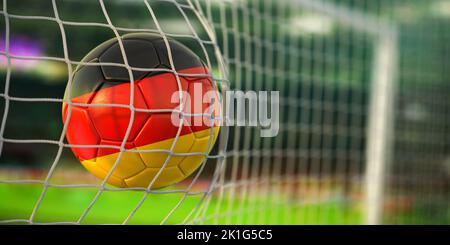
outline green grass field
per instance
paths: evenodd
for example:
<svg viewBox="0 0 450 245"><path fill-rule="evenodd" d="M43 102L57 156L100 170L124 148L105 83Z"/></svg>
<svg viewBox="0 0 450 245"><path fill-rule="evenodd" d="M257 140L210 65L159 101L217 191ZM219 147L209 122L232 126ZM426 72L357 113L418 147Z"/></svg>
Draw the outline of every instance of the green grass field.
<svg viewBox="0 0 450 245"><path fill-rule="evenodd" d="M338 201L331 200L326 202L306 204L291 204L284 200L282 205L270 204L275 196L261 197L243 201L238 199L231 203L225 198L219 203L216 197L211 198L209 205L204 217L213 217L205 219L204 224L226 223L239 224L329 224L359 224L362 220L362 210L355 205L351 206ZM76 222L96 194L96 189L69 188L58 188L50 187L35 217L35 222ZM133 191L108 191L103 193L83 220L81 224L111 224L122 223L143 196L143 192ZM28 219L35 205L42 190L42 185L21 185L1 184L0 189L0 220L13 219ZM181 193L150 194L144 203L128 224L159 224L164 218L176 205L182 197ZM198 203L201 196L188 196L167 221L167 224L177 224L183 222L186 216ZM211 216L217 212L219 216Z"/></svg>

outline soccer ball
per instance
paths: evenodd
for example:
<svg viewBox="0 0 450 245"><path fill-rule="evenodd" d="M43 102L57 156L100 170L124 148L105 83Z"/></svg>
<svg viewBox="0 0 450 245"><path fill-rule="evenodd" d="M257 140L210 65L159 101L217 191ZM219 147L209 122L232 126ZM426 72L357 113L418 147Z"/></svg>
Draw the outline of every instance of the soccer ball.
<svg viewBox="0 0 450 245"><path fill-rule="evenodd" d="M215 118L219 118L220 110L218 90L209 76L198 76L208 74L208 69L192 51L178 42L168 38L174 67L179 75L180 89L176 75L169 71L146 71L142 69L133 69L134 88L134 117L121 158L107 183L119 187L148 187L162 167L164 167L160 175L155 179L151 188L161 188L181 181L193 173L201 164L214 145L219 131L219 124ZM100 179L104 179L115 164L120 152L120 147L126 135L132 113L130 102L131 86L129 72L125 67L123 58L119 42L115 38L101 44L84 57L81 64L74 71L71 84L67 86L64 98L65 102L70 101L73 106L63 103L62 115L64 124L68 122L66 136L74 154L85 168ZM123 35L122 41L128 64L134 68L160 68L171 69L166 43L160 35L144 33ZM180 91L188 96L183 96L185 106L182 111L194 115L182 117L177 113L181 126L173 123L173 112L168 110L180 109L180 102L173 103L173 93L178 96ZM208 102L203 101L203 96L195 95L194 87L201 88L202 95L213 92L217 94L216 98ZM194 124L192 119L200 113L203 119L201 124ZM156 110L150 112L142 110ZM213 123L206 123L208 119ZM190 96L190 100L184 99Z"/></svg>

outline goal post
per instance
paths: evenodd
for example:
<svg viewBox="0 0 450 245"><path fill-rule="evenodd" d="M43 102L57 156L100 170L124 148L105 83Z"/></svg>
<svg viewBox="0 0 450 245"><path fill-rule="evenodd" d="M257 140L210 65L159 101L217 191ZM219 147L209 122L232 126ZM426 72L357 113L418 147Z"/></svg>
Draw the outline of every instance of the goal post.
<svg viewBox="0 0 450 245"><path fill-rule="evenodd" d="M392 143L394 131L394 117L395 105L397 58L397 40L395 31L387 31L379 37L380 41L376 46L376 55L374 60L372 92L369 113L369 123L368 128L367 151L366 184L367 202L366 200L367 212L366 222L373 225L382 223L383 199L385 182L388 181L385 174L388 170L390 161L392 160Z"/></svg>
<svg viewBox="0 0 450 245"><path fill-rule="evenodd" d="M319 1L297 0L298 4L307 9L321 12L359 31L367 32L375 40L373 44L374 48L374 52L371 83L367 135L367 149L365 179L366 199L365 203L366 211L366 215L365 220L366 224L381 224L383 204L384 184L387 180L385 173L392 158L394 119L396 84L396 76L398 67L397 60L398 45L397 32L394 24L380 19L374 16L351 11L345 8L335 6L324 1Z"/></svg>

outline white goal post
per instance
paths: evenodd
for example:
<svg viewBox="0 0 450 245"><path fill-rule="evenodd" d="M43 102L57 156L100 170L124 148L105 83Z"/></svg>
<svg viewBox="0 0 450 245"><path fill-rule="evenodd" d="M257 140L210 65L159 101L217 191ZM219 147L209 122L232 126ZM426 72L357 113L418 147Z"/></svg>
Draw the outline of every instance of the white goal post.
<svg viewBox="0 0 450 245"><path fill-rule="evenodd" d="M325 1L296 0L303 7L313 11L318 11L330 16L338 21L350 26L358 30L369 33L375 39L374 46L375 53L373 64L371 93L370 97L367 138L367 149L365 178L366 198L366 224L382 224L382 217L384 188L384 184L387 180L385 173L392 158L394 119L396 84L396 78L398 66L397 61L397 31L394 24L366 14L365 15L329 4Z"/></svg>

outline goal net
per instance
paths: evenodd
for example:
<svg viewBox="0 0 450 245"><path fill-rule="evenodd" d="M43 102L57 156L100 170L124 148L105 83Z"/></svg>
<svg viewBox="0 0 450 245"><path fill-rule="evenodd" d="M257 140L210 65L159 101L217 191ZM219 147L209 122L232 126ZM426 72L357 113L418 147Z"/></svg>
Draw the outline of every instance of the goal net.
<svg viewBox="0 0 450 245"><path fill-rule="evenodd" d="M0 223L61 224L371 224L391 223L398 224L450 223L450 110L448 68L450 64L450 1L381 0L377 1L329 0L129 0L94 1L84 0L13 1L3 0L0 15L0 120ZM112 38L120 40L123 35L140 32L157 34L180 42L200 57L209 70L208 75L223 95L228 91L279 91L279 129L275 137L261 137L262 126L222 126L217 140L211 152L199 152L206 157L200 167L184 181L162 189L129 187L117 188L93 176L76 159L66 138L67 126L60 119L65 87L70 84L73 72L85 55L100 44ZM138 68L123 64L109 64L128 68L130 73ZM168 156L190 155L169 150ZM120 147L120 155L128 150Z"/></svg>

